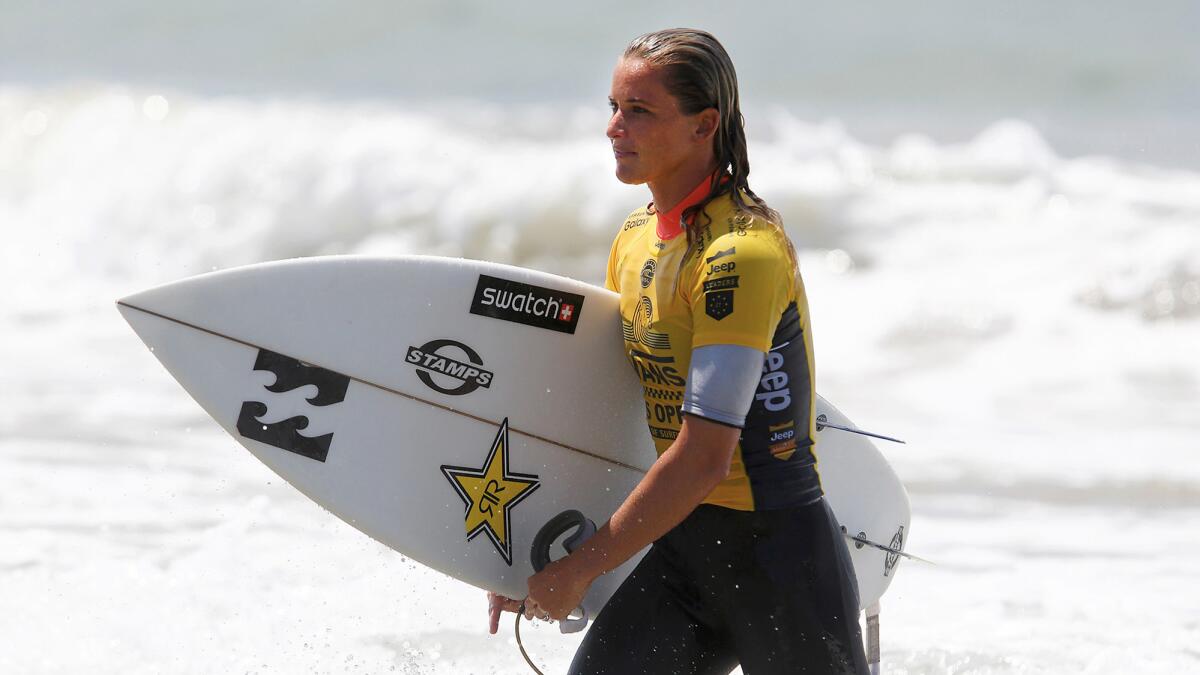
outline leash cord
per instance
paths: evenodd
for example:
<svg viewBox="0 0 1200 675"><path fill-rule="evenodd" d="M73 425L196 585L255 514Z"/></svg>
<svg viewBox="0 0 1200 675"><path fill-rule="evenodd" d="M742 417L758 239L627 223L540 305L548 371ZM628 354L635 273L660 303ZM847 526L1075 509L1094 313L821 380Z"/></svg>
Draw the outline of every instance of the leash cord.
<svg viewBox="0 0 1200 675"><path fill-rule="evenodd" d="M517 612L514 626L514 630L517 644L521 654L531 669L538 675L544 675L533 662L523 646L520 634L520 623L525 611L525 606L523 602Z"/></svg>

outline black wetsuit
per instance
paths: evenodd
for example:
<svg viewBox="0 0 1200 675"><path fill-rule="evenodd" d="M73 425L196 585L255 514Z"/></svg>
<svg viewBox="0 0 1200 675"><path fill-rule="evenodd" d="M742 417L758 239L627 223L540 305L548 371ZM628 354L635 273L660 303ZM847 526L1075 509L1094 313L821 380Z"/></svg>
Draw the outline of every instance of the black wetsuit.
<svg viewBox="0 0 1200 675"><path fill-rule="evenodd" d="M869 673L859 629L857 588L847 549L831 510L822 497L809 505L769 511L740 511L703 504L655 544L596 618L568 670L571 675L654 675L725 674L740 664L746 675L797 673Z"/></svg>

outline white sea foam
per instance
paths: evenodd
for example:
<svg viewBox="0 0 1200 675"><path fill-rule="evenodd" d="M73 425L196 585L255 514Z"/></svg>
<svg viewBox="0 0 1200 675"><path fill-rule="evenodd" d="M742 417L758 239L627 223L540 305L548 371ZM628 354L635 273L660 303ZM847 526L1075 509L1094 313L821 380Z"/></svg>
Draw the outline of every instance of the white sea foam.
<svg viewBox="0 0 1200 675"><path fill-rule="evenodd" d="M284 257L344 253L456 255L510 262L598 281L616 224L649 196L613 180L601 113L567 106L482 106L473 110L394 104L212 98L171 90L94 85L0 89L0 315L5 357L0 402L0 521L8 543L0 553L0 615L24 617L5 632L17 649L0 650L0 671L71 672L98 660L108 672L322 670L520 673L524 667L508 639L482 637L483 600L475 591L414 568L310 505L226 439L144 351L111 306L118 295L207 270ZM1195 665L1195 537L1200 511L1200 357L1200 176L1101 156L1064 157L1028 122L999 119L962 144L945 144L912 132L883 145L861 142L839 121L810 122L781 109L752 117L753 187L783 214L798 250L812 308L820 390L863 426L910 441L884 448L913 493L912 551L943 563L934 569L905 563L885 603L885 658L896 672L1177 672ZM529 639L552 670L566 667L574 642L536 630Z"/></svg>

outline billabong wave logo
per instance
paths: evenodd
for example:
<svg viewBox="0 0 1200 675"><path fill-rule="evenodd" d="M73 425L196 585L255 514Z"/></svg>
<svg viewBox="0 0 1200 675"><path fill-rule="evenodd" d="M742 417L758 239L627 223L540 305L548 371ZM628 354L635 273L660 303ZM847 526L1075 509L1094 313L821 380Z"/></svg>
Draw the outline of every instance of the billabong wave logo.
<svg viewBox="0 0 1200 675"><path fill-rule="evenodd" d="M507 564L512 566L512 547L511 510L540 486L538 476L513 472L509 470L510 450L508 431L508 419L504 418L482 468L442 465L440 469L465 505L465 526L468 542L482 532L486 534Z"/></svg>
<svg viewBox="0 0 1200 675"><path fill-rule="evenodd" d="M261 401L243 401L237 421L237 430L242 436L321 462L326 460L334 434L329 433L313 437L299 433L309 426L309 418L303 414L264 424L260 419L269 412L269 406ZM306 364L292 358L261 348L253 365L254 370L272 372L276 377L275 382L263 387L271 393L283 393L308 385L316 386L317 393L305 401L316 408L343 402L351 378L339 373Z"/></svg>
<svg viewBox="0 0 1200 675"><path fill-rule="evenodd" d="M575 334L585 297L577 294L480 274L469 313L566 333Z"/></svg>

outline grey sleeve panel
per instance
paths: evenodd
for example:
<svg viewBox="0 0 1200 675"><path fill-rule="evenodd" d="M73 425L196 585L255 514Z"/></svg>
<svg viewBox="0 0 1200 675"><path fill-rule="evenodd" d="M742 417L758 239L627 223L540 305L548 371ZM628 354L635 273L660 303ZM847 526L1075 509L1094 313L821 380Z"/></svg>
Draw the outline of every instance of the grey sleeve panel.
<svg viewBox="0 0 1200 675"><path fill-rule="evenodd" d="M720 423L740 428L744 426L745 420L761 377L765 354L753 348L738 345L719 344L699 347L693 350L682 407L682 411Z"/></svg>

